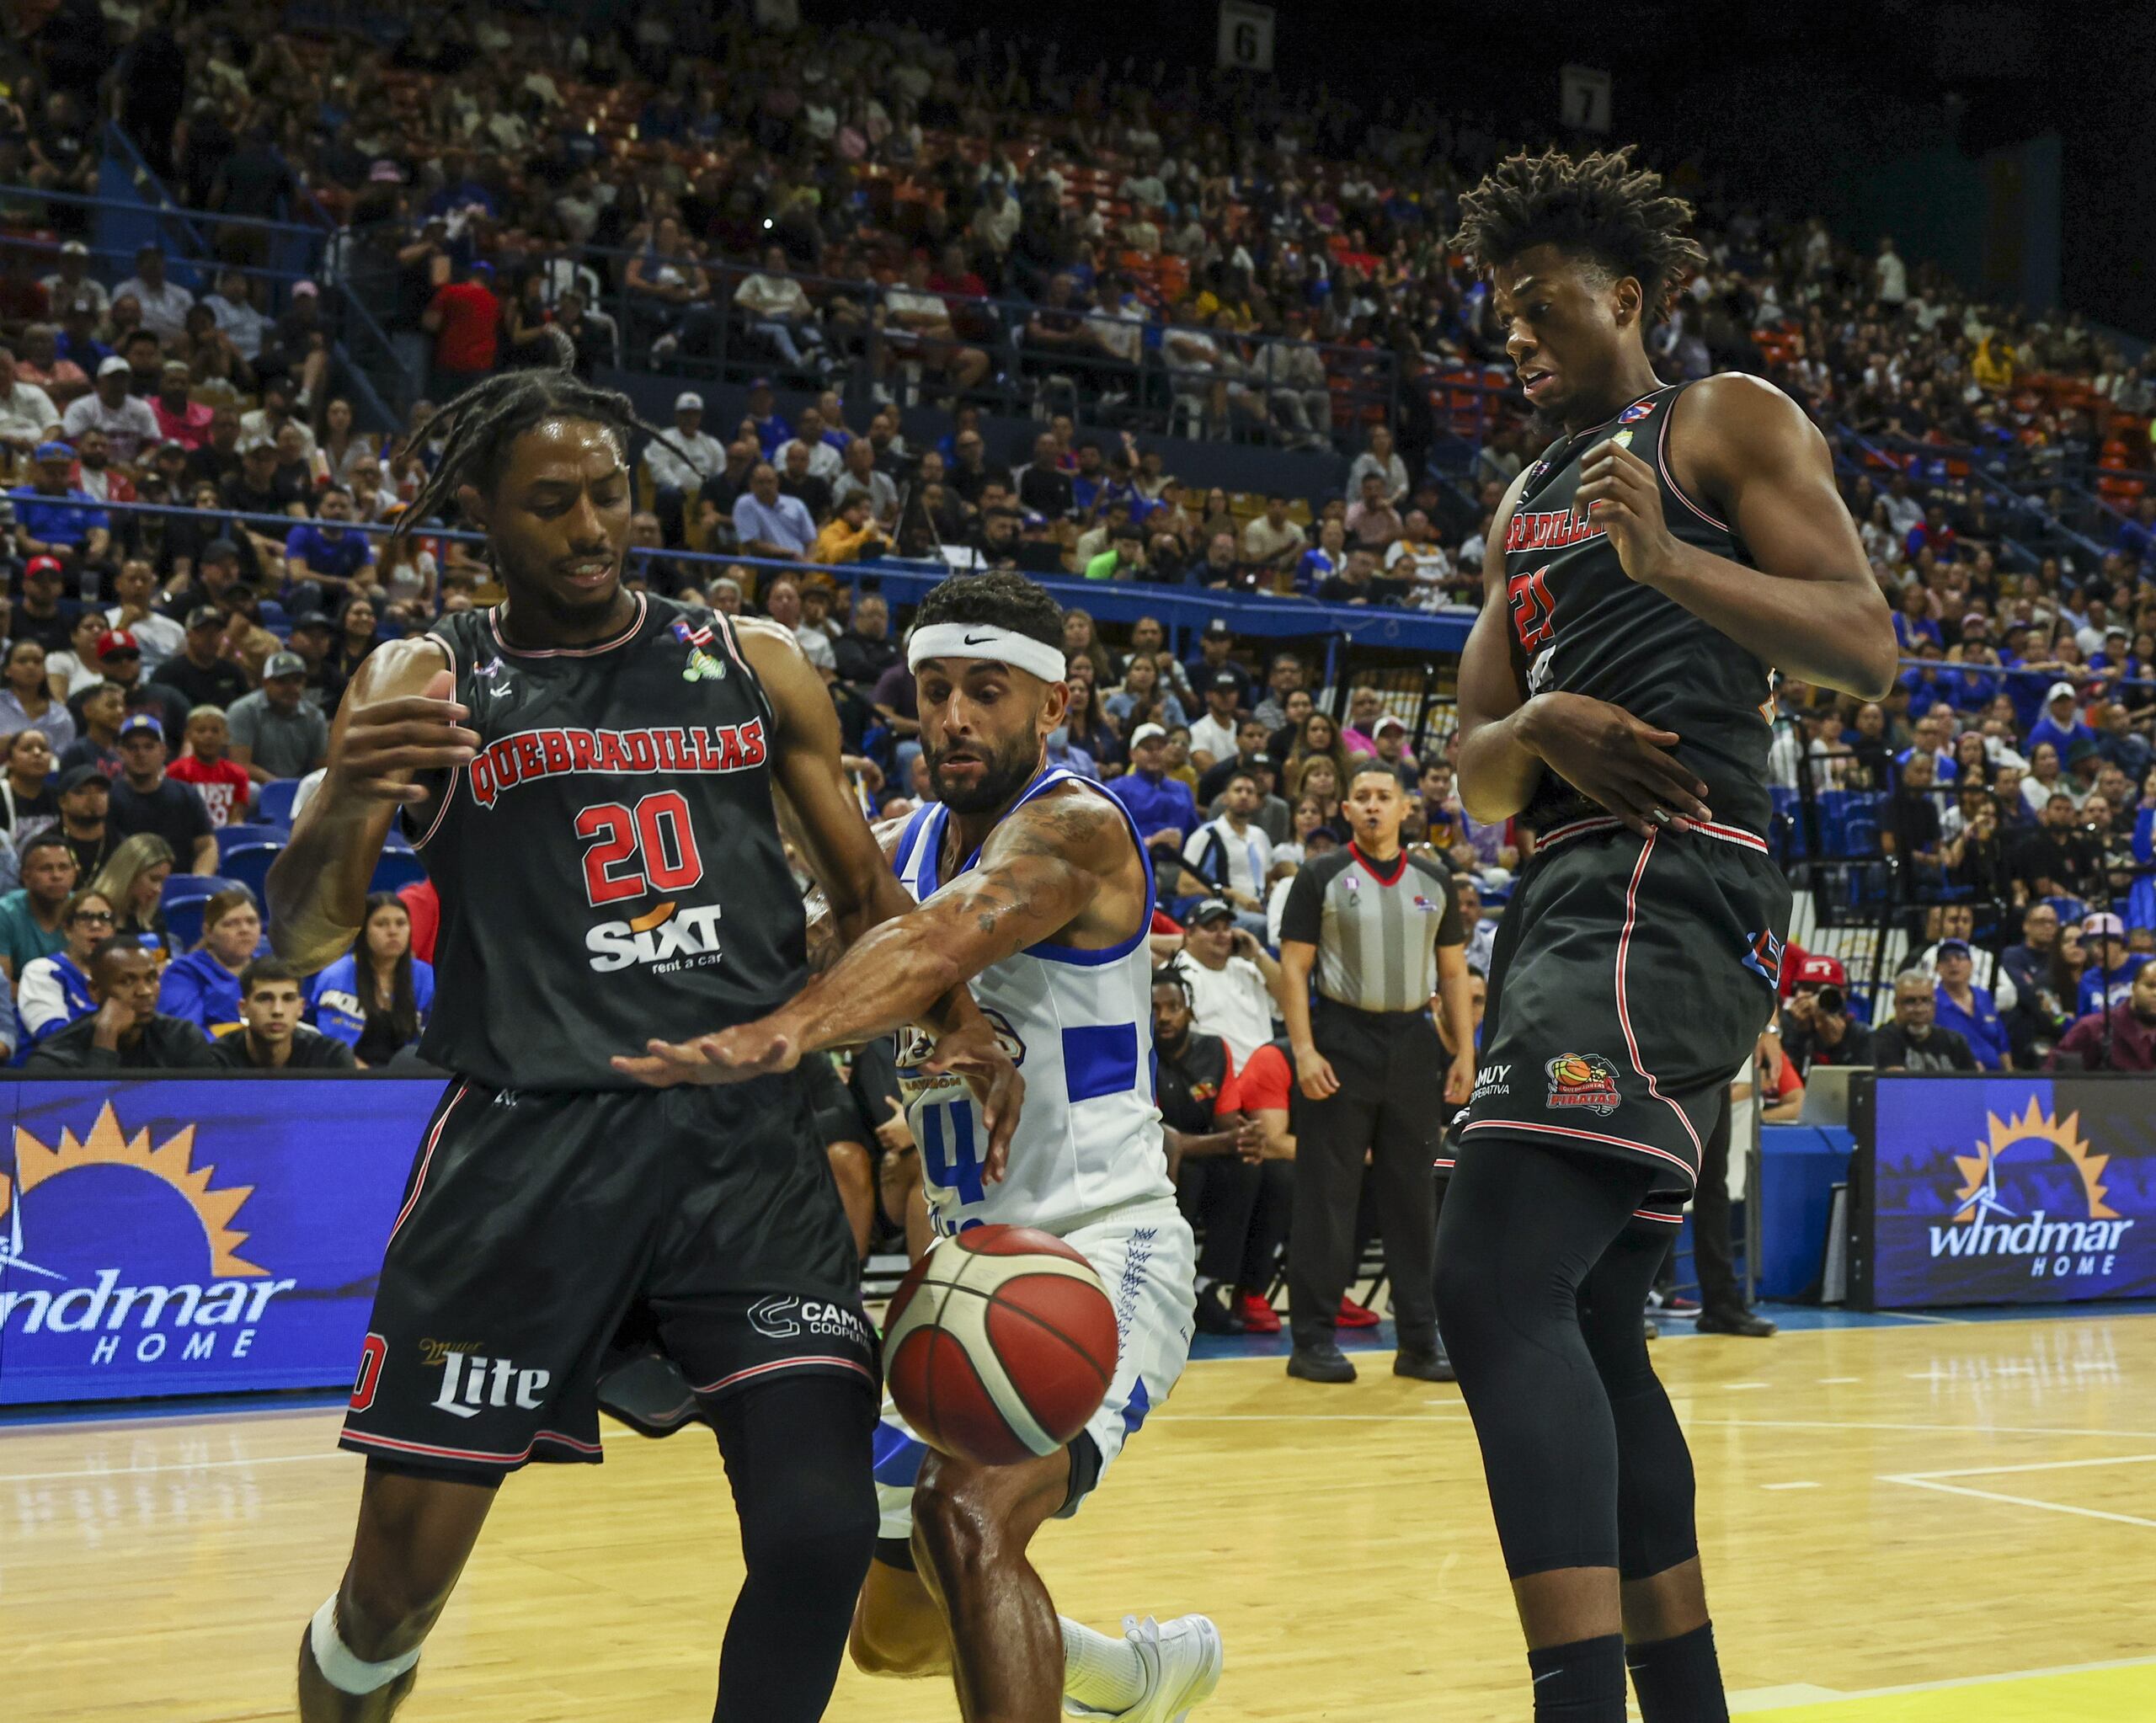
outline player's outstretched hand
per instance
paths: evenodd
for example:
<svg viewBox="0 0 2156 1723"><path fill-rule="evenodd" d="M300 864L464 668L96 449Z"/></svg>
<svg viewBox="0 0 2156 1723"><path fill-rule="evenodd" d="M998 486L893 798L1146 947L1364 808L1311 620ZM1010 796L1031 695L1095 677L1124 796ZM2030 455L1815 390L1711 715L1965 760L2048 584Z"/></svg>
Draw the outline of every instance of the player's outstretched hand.
<svg viewBox="0 0 2156 1723"><path fill-rule="evenodd" d="M455 681L446 669L432 678L424 695L377 701L355 708L348 717L331 763L329 778L336 791L367 800L416 803L425 799L427 789L410 779L410 773L451 770L472 760L482 738L461 724L469 710L452 699Z"/></svg>
<svg viewBox="0 0 2156 1723"><path fill-rule="evenodd" d="M653 1087L665 1087L685 1084L717 1085L734 1084L794 1070L802 1055L792 1039L755 1022L679 1043L653 1038L643 1056L616 1055L611 1062L614 1069Z"/></svg>
<svg viewBox="0 0 2156 1723"><path fill-rule="evenodd" d="M1613 438L1588 451L1582 460L1575 507L1584 509L1617 551L1627 577L1636 583L1652 585L1667 563L1676 541L1667 528L1656 472L1644 460Z"/></svg>
<svg viewBox="0 0 2156 1723"><path fill-rule="evenodd" d="M1010 1146L1023 1103L1025 1083L1017 1067L998 1038L993 1022L978 1012L960 1027L941 1033L924 1068L931 1075L957 1075L966 1080L980 1102L989 1145L981 1169L984 1183L998 1183L1006 1174Z"/></svg>
<svg viewBox="0 0 2156 1723"><path fill-rule="evenodd" d="M1680 739L1673 733L1652 728L1616 705L1579 695L1554 692L1536 696L1523 737L1529 747L1559 776L1643 836L1663 827L1682 831L1694 822L1711 821L1713 815L1703 798L1708 788L1669 753Z"/></svg>

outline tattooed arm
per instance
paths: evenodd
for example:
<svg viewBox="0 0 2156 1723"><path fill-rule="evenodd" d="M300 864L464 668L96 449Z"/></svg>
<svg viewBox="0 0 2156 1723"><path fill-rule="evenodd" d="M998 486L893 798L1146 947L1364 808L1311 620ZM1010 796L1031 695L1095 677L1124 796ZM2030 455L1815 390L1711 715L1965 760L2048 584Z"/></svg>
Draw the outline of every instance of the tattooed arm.
<svg viewBox="0 0 2156 1723"><path fill-rule="evenodd" d="M1108 801L1088 790L1053 791L1025 804L991 833L978 863L916 909L871 928L790 1002L761 1020L675 1047L655 1043L648 1057L616 1060L616 1068L652 1084L734 1081L792 1065L805 1053L857 1041L915 1020L933 1003L993 963L1042 942L1110 947L1145 923L1143 867L1123 817Z"/></svg>

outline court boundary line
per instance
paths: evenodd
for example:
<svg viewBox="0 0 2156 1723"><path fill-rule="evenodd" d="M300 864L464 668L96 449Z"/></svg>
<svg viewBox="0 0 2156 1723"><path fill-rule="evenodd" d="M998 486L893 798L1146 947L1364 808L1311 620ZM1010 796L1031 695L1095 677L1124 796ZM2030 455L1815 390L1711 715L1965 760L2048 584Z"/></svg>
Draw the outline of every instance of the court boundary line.
<svg viewBox="0 0 2156 1723"><path fill-rule="evenodd" d="M2143 1656L1939 1679L1933 1681L1851 1690L1827 1690L1826 1696L1807 1698L1757 1710L1747 1707L1737 1715L1770 1715L1775 1712L1857 1701L2128 1669L2156 1667L2156 1656ZM1741 1703L1743 1695L1737 1693L1730 1698Z"/></svg>
<svg viewBox="0 0 2156 1723"><path fill-rule="evenodd" d="M2009 1475L2156 1463L2156 1454L2137 1454L1877 1475L1878 1480L1941 1493L2036 1509L2075 1517L2156 1529L2156 1519L2077 1505L2023 1496L1943 1481L1947 1479Z"/></svg>

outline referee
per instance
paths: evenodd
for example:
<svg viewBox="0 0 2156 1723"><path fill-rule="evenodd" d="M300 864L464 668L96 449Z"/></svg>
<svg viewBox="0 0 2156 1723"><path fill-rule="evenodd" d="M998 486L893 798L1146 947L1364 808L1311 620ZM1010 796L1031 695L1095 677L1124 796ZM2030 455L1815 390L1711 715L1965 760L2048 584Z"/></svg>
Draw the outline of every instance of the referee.
<svg viewBox="0 0 2156 1723"><path fill-rule="evenodd" d="M1356 1219L1367 1154L1373 1177L1398 1342L1393 1373L1431 1382L1453 1379L1438 1340L1433 1286L1436 1197L1431 1171L1444 1121L1473 1088L1475 1050L1465 942L1450 875L1441 862L1406 853L1399 837L1408 803L1392 769L1375 762L1356 771L1344 811L1354 835L1348 847L1305 865L1291 883L1281 922L1280 995L1303 1101L1297 1106L1293 1224L1289 1249L1292 1377L1327 1383L1353 1382L1357 1373L1335 1340L1341 1302L1355 1269ZM1448 1061L1431 1012L1440 997L1454 1055ZM1318 996L1313 1007L1309 983L1315 964Z"/></svg>

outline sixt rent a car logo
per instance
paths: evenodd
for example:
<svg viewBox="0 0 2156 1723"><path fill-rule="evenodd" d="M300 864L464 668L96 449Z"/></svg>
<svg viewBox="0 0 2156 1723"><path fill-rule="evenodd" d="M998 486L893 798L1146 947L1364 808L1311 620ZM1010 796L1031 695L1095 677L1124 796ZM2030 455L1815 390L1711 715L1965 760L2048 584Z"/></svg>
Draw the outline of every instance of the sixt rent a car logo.
<svg viewBox="0 0 2156 1723"><path fill-rule="evenodd" d="M739 725L650 728L617 731L568 728L532 728L499 739L474 758L466 769L473 801L490 810L502 794L516 786L558 776L587 773L615 776L695 773L719 774L752 769L764 765L768 752L762 719L754 718Z"/></svg>
<svg viewBox="0 0 2156 1723"><path fill-rule="evenodd" d="M246 1358L273 1299L297 1286L241 1256L248 1235L233 1225L253 1187L215 1187L213 1166L194 1166L195 1125L185 1125L154 1147L147 1129L127 1134L108 1102L85 1137L63 1128L55 1147L17 1128L13 1176L0 1176L0 1336L78 1336L89 1363L103 1366L125 1356L135 1363ZM124 1265L112 1263L115 1239L129 1240Z"/></svg>
<svg viewBox="0 0 2156 1723"><path fill-rule="evenodd" d="M2032 1098L2019 1117L1987 1113L1988 1131L1973 1154L1952 1156L1962 1180L1955 1194L1958 1205L1950 1222L1929 1228L1930 1256L1938 1258L2018 1258L2028 1261L2031 1278L2111 1274L2121 1241L2136 1222L2109 1206L2101 1176L2110 1156L2094 1153L2080 1133L2078 1112L2059 1121ZM2062 1191L2080 1214L2069 1215L2042 1205L2057 1200Z"/></svg>
<svg viewBox="0 0 2156 1723"><path fill-rule="evenodd" d="M659 974L711 965L721 961L718 929L723 906L712 904L679 910L675 902L669 899L632 920L605 922L590 928L586 936L587 950L591 952L590 968L605 974L639 964Z"/></svg>

